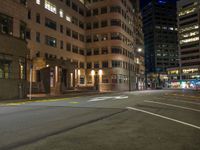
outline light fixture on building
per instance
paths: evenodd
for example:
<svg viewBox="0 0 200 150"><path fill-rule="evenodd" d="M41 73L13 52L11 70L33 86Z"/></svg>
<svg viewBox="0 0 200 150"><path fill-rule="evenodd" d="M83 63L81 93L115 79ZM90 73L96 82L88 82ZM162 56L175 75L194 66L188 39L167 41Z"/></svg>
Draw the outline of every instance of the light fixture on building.
<svg viewBox="0 0 200 150"><path fill-rule="evenodd" d="M98 74L101 76L103 73L103 71L101 70L99 70Z"/></svg>
<svg viewBox="0 0 200 150"><path fill-rule="evenodd" d="M93 76L95 75L95 71L93 69L91 72L92 77Z"/></svg>
<svg viewBox="0 0 200 150"><path fill-rule="evenodd" d="M138 52L142 52L142 48L138 48Z"/></svg>
<svg viewBox="0 0 200 150"><path fill-rule="evenodd" d="M49 67L51 65L47 64L46 67Z"/></svg>
<svg viewBox="0 0 200 150"><path fill-rule="evenodd" d="M79 77L81 73L79 69L78 72Z"/></svg>

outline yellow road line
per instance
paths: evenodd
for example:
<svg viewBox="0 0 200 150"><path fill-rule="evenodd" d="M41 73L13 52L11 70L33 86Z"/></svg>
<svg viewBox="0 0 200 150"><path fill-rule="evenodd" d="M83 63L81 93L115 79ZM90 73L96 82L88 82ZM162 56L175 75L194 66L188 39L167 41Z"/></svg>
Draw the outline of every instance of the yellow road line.
<svg viewBox="0 0 200 150"><path fill-rule="evenodd" d="M59 99L54 99L40 100L29 100L21 102L9 103L4 103L0 104L0 106L17 106L26 104L30 103L39 102L51 102L66 101L71 99L67 98L61 98Z"/></svg>
<svg viewBox="0 0 200 150"><path fill-rule="evenodd" d="M68 102L71 104L79 104L79 102Z"/></svg>

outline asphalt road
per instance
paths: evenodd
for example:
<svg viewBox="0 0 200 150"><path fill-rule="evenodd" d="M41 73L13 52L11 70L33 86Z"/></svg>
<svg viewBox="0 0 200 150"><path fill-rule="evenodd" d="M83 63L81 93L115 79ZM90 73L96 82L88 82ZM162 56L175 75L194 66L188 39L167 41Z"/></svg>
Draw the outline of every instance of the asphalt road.
<svg viewBox="0 0 200 150"><path fill-rule="evenodd" d="M0 150L9 150L13 149L18 150L200 150L200 92L190 91L183 91L161 90L159 91L147 91L127 92L99 95L69 98L46 100L39 100L32 102L16 102L4 104L0 104Z"/></svg>

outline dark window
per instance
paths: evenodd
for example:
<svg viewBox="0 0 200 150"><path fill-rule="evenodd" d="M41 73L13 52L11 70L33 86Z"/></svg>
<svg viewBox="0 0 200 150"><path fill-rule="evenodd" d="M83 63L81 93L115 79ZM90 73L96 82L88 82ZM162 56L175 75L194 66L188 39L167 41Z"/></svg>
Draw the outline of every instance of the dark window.
<svg viewBox="0 0 200 150"><path fill-rule="evenodd" d="M71 44L69 43L66 44L66 49L67 51L71 51Z"/></svg>
<svg viewBox="0 0 200 150"><path fill-rule="evenodd" d="M57 26L55 21L51 20L52 19L45 18L45 26L50 28L56 30Z"/></svg>
<svg viewBox="0 0 200 150"><path fill-rule="evenodd" d="M87 53L86 54L87 56L91 56L92 54L92 50L91 49L87 49Z"/></svg>
<svg viewBox="0 0 200 150"><path fill-rule="evenodd" d="M80 34L79 35L79 40L83 42L84 42L84 35Z"/></svg>
<svg viewBox="0 0 200 150"><path fill-rule="evenodd" d="M6 15L0 14L0 32L5 33L3 34L8 34L12 35L13 33L13 19L10 17Z"/></svg>
<svg viewBox="0 0 200 150"><path fill-rule="evenodd" d="M22 22L20 22L20 38L25 40L26 38L26 23Z"/></svg>
<svg viewBox="0 0 200 150"><path fill-rule="evenodd" d="M39 23L40 25L40 14L38 12L36 15L36 23Z"/></svg>
<svg viewBox="0 0 200 150"><path fill-rule="evenodd" d="M120 33L111 33L111 40L121 40L121 36Z"/></svg>
<svg viewBox="0 0 200 150"><path fill-rule="evenodd" d="M57 45L57 42L56 38L48 36L45 36L45 40L47 45L54 47L58 46Z"/></svg>
<svg viewBox="0 0 200 150"><path fill-rule="evenodd" d="M93 37L93 42L95 42L99 41L99 37L100 39L99 34L95 34Z"/></svg>
<svg viewBox="0 0 200 150"><path fill-rule="evenodd" d="M73 24L78 25L78 19L76 17L72 17L72 22Z"/></svg>
<svg viewBox="0 0 200 150"><path fill-rule="evenodd" d="M94 49L94 55L99 55L99 49L97 48L98 49Z"/></svg>
<svg viewBox="0 0 200 150"><path fill-rule="evenodd" d="M102 22L101 20L101 27L105 27L108 26L108 21L107 20L103 20Z"/></svg>
<svg viewBox="0 0 200 150"><path fill-rule="evenodd" d="M65 2L67 6L69 6L70 8L71 4L71 0L66 0L66 2Z"/></svg>
<svg viewBox="0 0 200 150"><path fill-rule="evenodd" d="M89 43L92 41L91 36L87 35L89 36L86 36L86 42Z"/></svg>
<svg viewBox="0 0 200 150"><path fill-rule="evenodd" d="M71 37L71 30L68 28L66 28L66 35Z"/></svg>
<svg viewBox="0 0 200 150"><path fill-rule="evenodd" d="M94 22L93 25L93 29L99 28L99 22Z"/></svg>
<svg viewBox="0 0 200 150"><path fill-rule="evenodd" d="M84 16L84 10L80 8L79 9L79 14L83 16Z"/></svg>
<svg viewBox="0 0 200 150"><path fill-rule="evenodd" d="M74 3L72 1L72 8L74 11L78 11L78 6Z"/></svg>
<svg viewBox="0 0 200 150"><path fill-rule="evenodd" d="M117 54L121 54L122 52L122 51L121 47L111 47L111 52Z"/></svg>
<svg viewBox="0 0 200 150"><path fill-rule="evenodd" d="M36 42L40 43L40 33L38 32L36 32Z"/></svg>
<svg viewBox="0 0 200 150"><path fill-rule="evenodd" d="M31 10L28 10L28 19L31 19Z"/></svg>
<svg viewBox="0 0 200 150"><path fill-rule="evenodd" d="M80 49L79 52L81 55L85 55L85 53L83 49Z"/></svg>
<svg viewBox="0 0 200 150"><path fill-rule="evenodd" d="M31 37L31 30L29 28L26 32L26 39L29 39L30 41Z"/></svg>
<svg viewBox="0 0 200 150"><path fill-rule="evenodd" d="M63 25L60 25L60 32L63 33Z"/></svg>
<svg viewBox="0 0 200 150"><path fill-rule="evenodd" d="M60 41L60 49L63 49L64 44L63 41Z"/></svg>
<svg viewBox="0 0 200 150"><path fill-rule="evenodd" d="M78 32L72 31L72 36L74 39L78 39Z"/></svg>
<svg viewBox="0 0 200 150"><path fill-rule="evenodd" d="M99 8L93 10L93 16L99 15L98 14L98 9Z"/></svg>
<svg viewBox="0 0 200 150"><path fill-rule="evenodd" d="M72 48L73 53L78 53L78 47L73 45Z"/></svg>
<svg viewBox="0 0 200 150"><path fill-rule="evenodd" d="M99 68L99 62L94 62L94 68Z"/></svg>
<svg viewBox="0 0 200 150"><path fill-rule="evenodd" d="M86 16L89 17L91 16L91 11L89 9L86 13Z"/></svg>
<svg viewBox="0 0 200 150"><path fill-rule="evenodd" d="M86 25L86 29L91 29L91 23L87 23Z"/></svg>
<svg viewBox="0 0 200 150"><path fill-rule="evenodd" d="M116 12L121 13L121 9L120 6L111 6L110 8L110 12Z"/></svg>
<svg viewBox="0 0 200 150"><path fill-rule="evenodd" d="M180 24L180 26L189 25L193 23L199 22L196 20L198 19L193 19L195 20L188 21Z"/></svg>
<svg viewBox="0 0 200 150"><path fill-rule="evenodd" d="M80 68L84 69L85 65L84 66L84 62L80 62Z"/></svg>
<svg viewBox="0 0 200 150"><path fill-rule="evenodd" d="M91 69L92 68L92 64L93 63L89 62L87 64L87 69Z"/></svg>
<svg viewBox="0 0 200 150"><path fill-rule="evenodd" d="M27 0L20 0L20 3L24 5L28 4L27 3Z"/></svg>
<svg viewBox="0 0 200 150"><path fill-rule="evenodd" d="M101 14L103 14L107 13L107 7L102 7L101 10Z"/></svg>
<svg viewBox="0 0 200 150"><path fill-rule="evenodd" d="M83 29L84 29L84 23L80 21L79 22L79 27Z"/></svg>
<svg viewBox="0 0 200 150"><path fill-rule="evenodd" d="M121 67L122 65L121 61L115 60L112 61L112 66L113 68L117 67Z"/></svg>
<svg viewBox="0 0 200 150"><path fill-rule="evenodd" d="M121 20L116 19L112 19L111 22L111 26L121 26Z"/></svg>
<svg viewBox="0 0 200 150"><path fill-rule="evenodd" d="M108 48L107 47L103 47L102 50L102 54L108 54Z"/></svg>
<svg viewBox="0 0 200 150"><path fill-rule="evenodd" d="M103 61L102 64L102 68L108 68L108 61Z"/></svg>

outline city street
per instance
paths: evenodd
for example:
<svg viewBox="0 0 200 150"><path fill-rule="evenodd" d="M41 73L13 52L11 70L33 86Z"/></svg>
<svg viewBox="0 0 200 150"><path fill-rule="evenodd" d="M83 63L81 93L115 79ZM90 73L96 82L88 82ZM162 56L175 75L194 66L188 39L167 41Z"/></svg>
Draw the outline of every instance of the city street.
<svg viewBox="0 0 200 150"><path fill-rule="evenodd" d="M148 91L140 91L105 94L78 97L43 100L39 100L23 102L0 103L0 150L9 150L13 149L18 150L200 150L200 92L195 91L167 90L150 90Z"/></svg>

